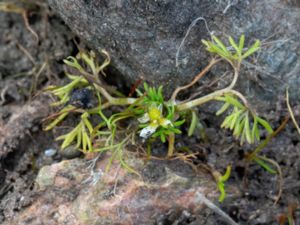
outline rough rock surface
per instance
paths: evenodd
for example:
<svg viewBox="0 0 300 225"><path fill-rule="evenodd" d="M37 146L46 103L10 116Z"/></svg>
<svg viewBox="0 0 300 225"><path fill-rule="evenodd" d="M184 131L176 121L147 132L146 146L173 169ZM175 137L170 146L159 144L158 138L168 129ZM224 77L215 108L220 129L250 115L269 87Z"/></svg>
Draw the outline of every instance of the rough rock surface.
<svg viewBox="0 0 300 225"><path fill-rule="evenodd" d="M243 68L244 72L239 87L246 95L258 97L262 100L270 100L282 93L286 84L291 86L291 98L300 100L296 92L300 84L299 71L300 33L295 31L299 30L300 9L299 1L279 0L256 0L234 1L212 0L180 1L172 0L150 1L141 0L137 1L120 0L116 1L98 0L47 0L54 11L58 13L74 32L85 40L94 48L105 48L111 55L113 60L112 65L132 83L143 76L146 80L158 85L163 84L169 93L178 85L186 84L206 65L210 56L201 45L200 40L210 36L203 20L197 21L187 37L185 42L179 52L176 66L176 53L189 27L197 17L202 17L206 20L208 29L224 39L229 35L236 37L244 33L250 42L257 38L263 41L262 50L254 59L249 60ZM213 71L214 75L220 77L224 71L218 69Z"/></svg>
<svg viewBox="0 0 300 225"><path fill-rule="evenodd" d="M173 214L173 220L177 220L174 212L180 212L177 219L180 221L180 216L190 220L194 220L196 224L203 224L196 220L201 218L201 213L197 214L198 218L193 215L203 209L203 205L195 195L199 192L206 195L210 198L215 199L218 195L215 184L210 177L198 176L192 172L191 168L182 162L177 161L173 161L176 165L170 166L166 163L162 161L152 161L145 165L139 160L135 159L130 163L139 169L141 177L130 174L116 163L111 166L109 173L102 173L109 158L105 157L104 159L100 159L92 171L88 162L82 159L76 159L46 166L41 169L36 179L36 188L39 190L37 199L8 224L70 224L75 225L80 224L84 225L89 224L164 224L163 221L168 219L168 214ZM238 192L229 189L229 196L239 196Z"/></svg>

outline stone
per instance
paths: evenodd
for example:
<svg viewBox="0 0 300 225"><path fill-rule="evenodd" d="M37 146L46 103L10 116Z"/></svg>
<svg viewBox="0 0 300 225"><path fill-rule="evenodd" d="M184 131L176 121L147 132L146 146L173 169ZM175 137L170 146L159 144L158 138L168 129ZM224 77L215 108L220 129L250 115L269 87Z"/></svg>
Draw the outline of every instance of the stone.
<svg viewBox="0 0 300 225"><path fill-rule="evenodd" d="M186 164L179 160L165 161L161 160L144 163L141 159L131 158L130 153L127 161L141 176L130 173L119 165L117 161L113 162L108 172L103 173L110 158L109 153L99 159L94 168L89 166L93 161L87 161L79 158L65 161L43 167L37 176L35 189L37 192L35 200L26 208L14 216L11 221L6 221L6 224L70 224L74 225L97 224L157 224L165 218L175 221L186 221L190 219L201 218L201 210L205 207L196 197L199 192L211 199L216 200L219 194L214 181L209 175L193 172L180 164ZM241 193L229 185L227 190L230 196L238 197ZM95 181L94 177L96 173L102 174ZM170 163L176 164L170 167Z"/></svg>
<svg viewBox="0 0 300 225"><path fill-rule="evenodd" d="M237 88L243 91L245 95L262 101L262 106L266 106L267 101L276 99L279 94L283 95L286 85L290 85L290 93L291 99L300 99L297 93L300 82L299 74L300 70L300 62L299 58L300 48L300 33L295 31L300 29L300 6L299 1L268 0L226 1L197 0L193 1L183 1L169 0L151 1L141 0L137 1L120 0L116 1L102 0L48 0L49 4L55 13L59 14L70 28L94 49L106 49L112 57L112 66L131 84L143 77L146 81L157 86L163 85L168 95L179 85L188 84L208 62L212 56L206 51L201 43L201 39L208 39L210 32L215 34L223 40L229 35L238 38L241 34L245 34L247 44L253 43L256 38L262 40L262 49L256 56L248 60L244 64ZM212 71L211 75L201 80L200 84L204 84L221 76L225 70L218 67ZM186 37L189 26L191 30ZM185 42L181 44L185 36Z"/></svg>

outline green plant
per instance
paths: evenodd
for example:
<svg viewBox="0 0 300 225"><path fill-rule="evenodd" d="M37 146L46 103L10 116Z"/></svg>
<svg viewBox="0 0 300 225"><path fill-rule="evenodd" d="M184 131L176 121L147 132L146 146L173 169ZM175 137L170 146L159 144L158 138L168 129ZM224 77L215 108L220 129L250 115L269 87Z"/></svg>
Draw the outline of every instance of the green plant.
<svg viewBox="0 0 300 225"><path fill-rule="evenodd" d="M262 127L269 133L274 132L267 121L259 117L250 106L244 96L239 92L233 89L238 79L242 60L255 53L259 48L261 42L257 41L247 49L244 45L245 39L243 34L237 43L229 36L230 47L226 47L217 37L212 36L212 41L202 41L209 51L217 56L209 64L190 84L178 88L174 91L170 100L164 98L162 87L156 88L150 87L145 83L143 89L136 89L137 98L125 97L114 88L104 83L103 78L105 67L111 62L108 53L104 51L100 52L106 57L103 63L99 65L95 52L79 52L76 57L68 57L64 62L72 70L66 74L70 82L62 87L52 86L47 89L59 99L52 105L62 107L60 111L51 117L52 121L45 129L50 130L66 119L70 113L78 113L80 119L78 124L68 133L60 136L56 140L62 140L62 150L74 142L82 152L111 152L111 157L110 165L114 159L118 160L122 166L133 172L135 171L126 163L124 148L128 143L133 143L137 135L144 141L151 143L158 138L163 142L168 141L168 157L172 157L175 151L174 147L176 134L181 134L181 125L187 121L184 115L191 115L191 122L189 128L188 135L192 135L200 123L194 108L210 101L219 101L224 103L216 114L218 116L226 112L226 116L221 127L231 129L235 137L240 139L241 144L247 142L251 144L260 139L260 131ZM216 64L223 60L227 61L233 69L233 78L229 86L211 93L205 96L182 102L176 100L177 94L195 83ZM97 100L97 106L87 107L86 102L80 107L72 103L72 94L78 90L89 89L81 93L92 92L92 96ZM218 176L217 184L221 192L220 201L224 199L225 195L224 182L229 178L230 170L227 170L224 176ZM122 127L120 121L130 121L130 129ZM107 118L105 111L109 107L113 114ZM93 118L98 118L98 123L91 122ZM88 101L85 95L81 100ZM148 143L147 152L150 152Z"/></svg>
<svg viewBox="0 0 300 225"><path fill-rule="evenodd" d="M227 167L224 175L222 175L217 171L215 171L212 173L217 183L217 186L220 192L219 201L219 202L223 202L226 196L225 187L225 182L229 179L231 172L231 165L227 166Z"/></svg>

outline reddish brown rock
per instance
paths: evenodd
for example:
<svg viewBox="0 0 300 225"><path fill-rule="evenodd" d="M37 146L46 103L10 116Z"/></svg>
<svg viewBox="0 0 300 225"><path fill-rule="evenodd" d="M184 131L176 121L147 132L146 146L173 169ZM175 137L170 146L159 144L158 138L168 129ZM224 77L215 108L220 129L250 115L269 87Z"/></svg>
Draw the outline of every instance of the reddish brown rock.
<svg viewBox="0 0 300 225"><path fill-rule="evenodd" d="M195 197L198 192L205 194L208 198L215 199L218 195L215 184L210 176L198 175L193 172L189 166L179 161L170 161L166 162L162 161L152 161L145 164L139 160L130 160L141 176L129 173L119 166L117 162L112 165L108 173L102 174L108 161L108 157L105 158L99 161L92 172L88 162L82 159L77 159L65 161L42 168L36 180L36 185L39 195L32 205L19 214L19 216L6 224L45 224L49 225L56 224L70 224L74 225L99 224L154 224L162 214L169 212L171 210L194 213L203 208L203 205ZM169 168L178 168L178 172Z"/></svg>

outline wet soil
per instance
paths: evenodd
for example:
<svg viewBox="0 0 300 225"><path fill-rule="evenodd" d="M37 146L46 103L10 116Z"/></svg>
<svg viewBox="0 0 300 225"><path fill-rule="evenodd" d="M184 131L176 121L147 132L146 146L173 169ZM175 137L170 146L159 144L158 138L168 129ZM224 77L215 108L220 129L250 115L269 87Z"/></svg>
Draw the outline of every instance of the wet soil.
<svg viewBox="0 0 300 225"><path fill-rule="evenodd" d="M12 13L0 12L0 134L0 155L1 159L0 172L0 222L8 221L33 202L37 193L34 188L34 181L38 171L41 167L61 160L62 156L58 152L52 156L47 155L46 150L58 151L59 145L55 142L52 132L42 132L42 118L50 114L49 102L50 98L41 93L42 88L51 83L62 82L63 76L62 59L77 52L73 35L60 19L53 15L42 1L37 8L29 14L29 23L39 36L38 42L25 26L21 15ZM282 170L283 176L282 196L277 204L273 204L279 191L278 184L278 176L269 173L254 163L247 163L244 159L245 154L254 148L250 146L241 147L237 141L231 138L230 134L218 128L222 118L215 118L209 107L199 108L199 114L205 128L206 139L200 138L200 134L194 137L189 138L185 135L178 137L177 149L188 149L198 154L193 163L197 165L208 165L217 170L223 172L230 163L233 168L228 184L235 186L241 194L238 198L231 197L230 192L224 202L218 205L239 224L260 225L272 225L278 224L278 216L287 213L289 205L296 203L300 206L300 136L290 121L285 128L263 151L266 156L278 162ZM196 213L190 212L186 209L172 208L170 205L170 210L158 216L156 224L165 225L169 224L218 225L226 224L208 208ZM279 126L286 113L283 97L278 95L278 102L274 102L274 109L265 115L275 127ZM153 148L154 154L159 155L166 150L163 145ZM295 224L300 224L300 213L299 209L293 213L297 220Z"/></svg>

